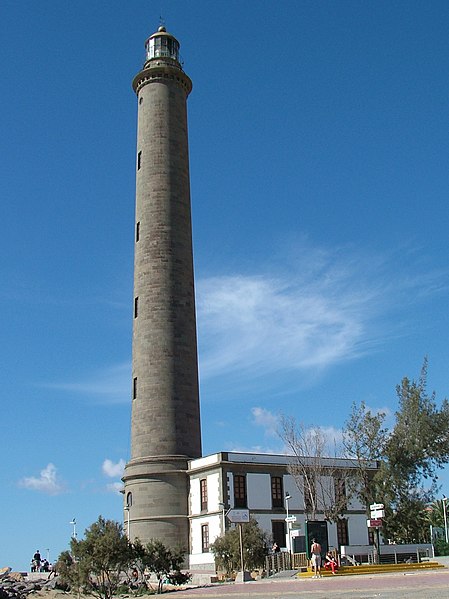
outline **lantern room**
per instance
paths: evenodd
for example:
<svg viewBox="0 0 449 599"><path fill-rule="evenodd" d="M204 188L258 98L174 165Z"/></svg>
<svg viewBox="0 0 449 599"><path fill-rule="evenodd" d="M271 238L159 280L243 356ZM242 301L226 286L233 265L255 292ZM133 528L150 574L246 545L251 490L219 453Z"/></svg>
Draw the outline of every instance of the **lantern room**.
<svg viewBox="0 0 449 599"><path fill-rule="evenodd" d="M160 26L158 31L149 37L145 44L146 54L146 61L147 61L157 58L169 58L179 63L179 42L172 35L167 32L165 26Z"/></svg>

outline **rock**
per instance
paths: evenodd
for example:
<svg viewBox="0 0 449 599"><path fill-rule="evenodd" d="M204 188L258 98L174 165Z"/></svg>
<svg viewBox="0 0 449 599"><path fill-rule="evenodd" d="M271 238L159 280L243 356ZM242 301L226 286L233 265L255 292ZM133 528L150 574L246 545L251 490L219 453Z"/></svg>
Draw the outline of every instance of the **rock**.
<svg viewBox="0 0 449 599"><path fill-rule="evenodd" d="M8 578L16 581L24 581L24 576L19 572L10 572L8 576Z"/></svg>
<svg viewBox="0 0 449 599"><path fill-rule="evenodd" d="M47 582L52 584L51 588L53 588L55 578L54 580L48 581L43 577L36 579L26 580L22 574L17 572L6 572L0 579L0 599L26 599L29 594L38 592L43 588L47 588Z"/></svg>
<svg viewBox="0 0 449 599"><path fill-rule="evenodd" d="M54 589L57 587L58 583L59 582L57 577L55 576L50 579L46 581L44 585L43 585L45 589Z"/></svg>

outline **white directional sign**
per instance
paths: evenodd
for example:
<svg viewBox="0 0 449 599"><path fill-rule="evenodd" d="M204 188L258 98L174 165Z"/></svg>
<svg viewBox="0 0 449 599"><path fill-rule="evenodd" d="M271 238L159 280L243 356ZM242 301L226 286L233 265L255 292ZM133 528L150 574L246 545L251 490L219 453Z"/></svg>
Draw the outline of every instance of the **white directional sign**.
<svg viewBox="0 0 449 599"><path fill-rule="evenodd" d="M380 509L378 510L371 510L371 514L370 514L372 519L381 519L385 517L385 511L384 509Z"/></svg>
<svg viewBox="0 0 449 599"><path fill-rule="evenodd" d="M296 522L297 518L296 516L292 515L287 517L286 516L285 520L287 523L291 523Z"/></svg>
<svg viewBox="0 0 449 599"><path fill-rule="evenodd" d="M375 504L371 504L370 506L370 510L380 510L384 509L384 504L377 503Z"/></svg>
<svg viewBox="0 0 449 599"><path fill-rule="evenodd" d="M301 533L302 532L298 529L294 529L296 530L291 530L291 534L290 532L292 538L299 537Z"/></svg>
<svg viewBox="0 0 449 599"><path fill-rule="evenodd" d="M245 523L249 522L249 510L247 509L230 509L227 513L226 515L230 522L235 523Z"/></svg>

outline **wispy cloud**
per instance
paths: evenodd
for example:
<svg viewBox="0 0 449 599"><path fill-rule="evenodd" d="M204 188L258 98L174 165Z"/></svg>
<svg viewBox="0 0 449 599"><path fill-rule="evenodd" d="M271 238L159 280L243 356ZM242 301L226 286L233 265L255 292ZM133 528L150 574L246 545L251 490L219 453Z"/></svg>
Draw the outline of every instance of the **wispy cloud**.
<svg viewBox="0 0 449 599"><path fill-rule="evenodd" d="M126 362L109 367L92 373L86 378L71 382L56 382L45 384L46 387L66 392L78 394L96 398L99 403L127 403L130 399L131 362Z"/></svg>
<svg viewBox="0 0 449 599"><path fill-rule="evenodd" d="M28 489L37 491L51 495L57 495L63 493L65 490L64 484L59 479L56 467L50 462L40 473L40 477L25 477L19 481L19 486Z"/></svg>
<svg viewBox="0 0 449 599"><path fill-rule="evenodd" d="M270 438L278 438L279 442L279 446L275 452L282 454L291 452L282 444L280 435L281 427L281 414L275 414L269 410L259 407L253 407L251 410L251 424L256 427L260 427L263 431L264 436ZM325 440L325 451L328 456L340 455L342 442L342 429L331 426L320 426L319 429ZM315 431L318 427L306 427L303 432L306 434L310 431ZM267 449L261 453L270 453Z"/></svg>
<svg viewBox="0 0 449 599"><path fill-rule="evenodd" d="M102 465L102 470L105 475L111 478L121 477L123 475L123 471L125 466L125 460L121 459L116 464L109 459L105 459Z"/></svg>
<svg viewBox="0 0 449 599"><path fill-rule="evenodd" d="M427 301L431 295L444 292L448 274L428 271L418 260L414 261L413 252L403 248L395 255L367 255L354 248L317 248L302 242L293 255L278 256L276 264L266 264L263 272L248 274L237 273L200 279L196 283L200 371L202 384L225 377L233 382L226 385L226 391L230 388L252 391L269 375L278 395L283 393L278 375L295 377L293 384L315 377L329 368L345 361L352 360L376 351L392 338L408 334L408 308L420 301ZM101 403L127 403L130 398L131 361L96 371L76 381L56 382L46 385L50 388L86 396ZM405 264L403 268L397 267L401 259Z"/></svg>
<svg viewBox="0 0 449 599"><path fill-rule="evenodd" d="M279 437L279 433L278 433L280 421L280 416L274 414L270 411L266 409L259 407L253 407L251 410L252 418L252 422L255 426L262 427L266 436L273 437Z"/></svg>
<svg viewBox="0 0 449 599"><path fill-rule="evenodd" d="M391 315L409 303L442 289L437 276L398 276L393 257L357 255L354 250L328 252L303 246L300 260L289 268L259 274L216 276L198 282L198 316L201 376L203 381L225 374L246 374L250 372L252 376L277 372L298 372L317 373L336 364L365 355L375 350L391 336L404 334L398 321L392 322Z"/></svg>
<svg viewBox="0 0 449 599"><path fill-rule="evenodd" d="M104 475L110 478L120 478L122 477L125 465L125 460L121 458L118 462L114 462L109 459L104 459L102 466L102 471ZM123 483L120 481L114 481L106 485L106 491L113 493L118 494L122 491L123 487Z"/></svg>
<svg viewBox="0 0 449 599"><path fill-rule="evenodd" d="M117 482L110 483L106 485L106 487L107 491L116 494L120 494L123 489L123 483L117 481Z"/></svg>

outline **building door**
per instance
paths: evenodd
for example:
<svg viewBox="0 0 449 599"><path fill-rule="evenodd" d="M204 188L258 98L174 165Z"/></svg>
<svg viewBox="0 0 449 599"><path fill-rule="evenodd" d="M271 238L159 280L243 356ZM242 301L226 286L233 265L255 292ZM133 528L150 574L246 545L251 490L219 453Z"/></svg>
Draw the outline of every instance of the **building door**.
<svg viewBox="0 0 449 599"><path fill-rule="evenodd" d="M272 520L272 535L273 543L276 543L280 547L285 547L286 537L286 525L285 521L281 520Z"/></svg>

